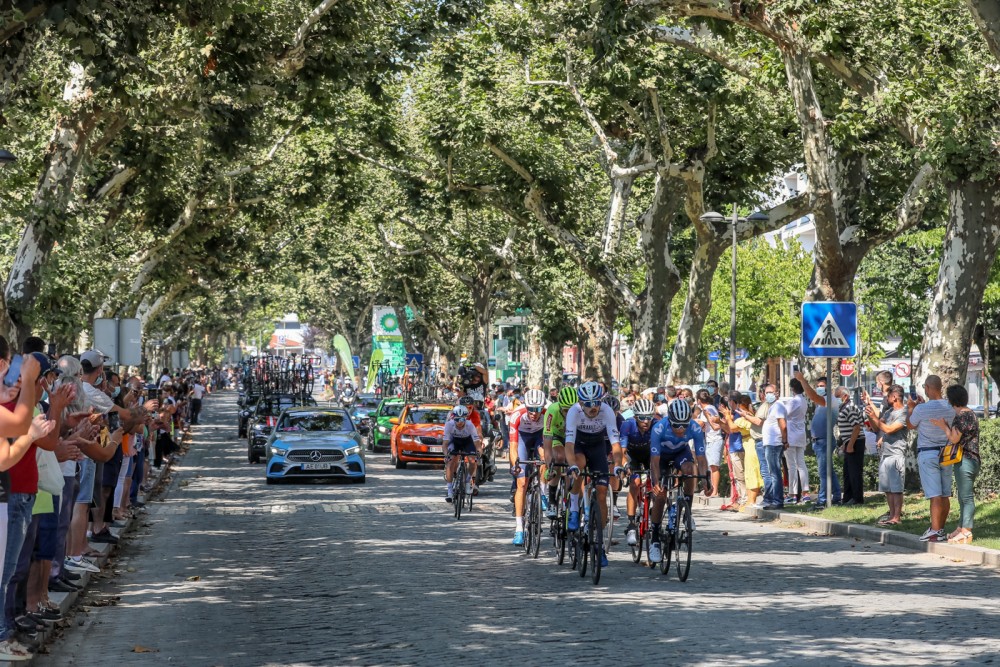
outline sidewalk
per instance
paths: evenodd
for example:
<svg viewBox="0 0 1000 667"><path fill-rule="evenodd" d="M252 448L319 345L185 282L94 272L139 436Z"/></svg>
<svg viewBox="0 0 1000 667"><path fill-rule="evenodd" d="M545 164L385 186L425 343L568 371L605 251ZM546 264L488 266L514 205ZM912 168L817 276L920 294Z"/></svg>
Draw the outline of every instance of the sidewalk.
<svg viewBox="0 0 1000 667"><path fill-rule="evenodd" d="M851 523L838 522L827 519L790 512L765 510L747 506L745 514L760 520L779 522L789 527L800 527L823 535L851 537L936 555L953 560L1000 569L1000 551L971 545L923 542L915 535L894 530ZM695 505L713 508L718 512L726 498L707 498L701 495L695 495Z"/></svg>
<svg viewBox="0 0 1000 667"><path fill-rule="evenodd" d="M68 627L71 621L70 611L80 597L86 594L90 583L99 574L80 571L81 579L76 582L82 590L68 593L49 592L49 599L59 605L63 620L53 624L48 624L45 630L38 633L38 651L44 652L47 646L64 628ZM140 496L145 503L150 502L164 491L174 464L185 454L190 444L190 436L186 435L182 440L180 450L173 460L166 460L159 470L152 466L148 482L150 491ZM107 575L106 567L111 561L116 545L90 542L90 548L103 555L89 559L102 569L101 575ZM122 528L108 527L113 535L120 538L135 530L145 520L146 508L141 508L130 517ZM33 664L36 660L37 652L29 660L15 661L0 661L0 667L9 667Z"/></svg>

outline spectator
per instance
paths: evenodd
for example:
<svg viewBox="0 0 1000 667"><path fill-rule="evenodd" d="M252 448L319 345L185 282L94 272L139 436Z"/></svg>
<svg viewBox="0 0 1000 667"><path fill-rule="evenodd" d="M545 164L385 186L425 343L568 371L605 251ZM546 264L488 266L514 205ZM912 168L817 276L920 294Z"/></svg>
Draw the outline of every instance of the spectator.
<svg viewBox="0 0 1000 667"><path fill-rule="evenodd" d="M718 383L714 380L709 379L706 383L705 388L710 396L713 407L717 410L721 400Z"/></svg>
<svg viewBox="0 0 1000 667"><path fill-rule="evenodd" d="M738 412L741 418L746 420L750 426L750 432L758 462L759 470L761 477L761 487L763 491L755 506L762 507L766 504L766 486L769 472L763 438L763 427L771 408L772 404L766 400L765 388L772 385L763 385L759 391L760 403L755 411L751 411L750 407L742 403Z"/></svg>
<svg viewBox="0 0 1000 667"><path fill-rule="evenodd" d="M711 491L709 497L718 497L721 478L720 469L724 444L724 438L721 428L719 413L715 405L711 390L700 389L697 394L697 399L700 410L698 421L705 435L706 458L710 469Z"/></svg>
<svg viewBox="0 0 1000 667"><path fill-rule="evenodd" d="M765 400L770 406L762 426L763 446L766 462L764 510L776 510L784 508L784 499L781 468L781 455L788 445L787 422L787 412L785 406L779 400L779 390L774 384L767 384L765 388Z"/></svg>
<svg viewBox="0 0 1000 667"><path fill-rule="evenodd" d="M827 385L825 376L818 378L816 382L816 388L811 387L801 372L796 372L795 377L801 384L807 398L817 406L810 427L811 440L813 451L816 457L819 480L819 489L814 510L821 511L827 506L827 461L833 449L827 442ZM832 488L831 504L838 506L841 502L841 489L835 466L830 464L830 481Z"/></svg>
<svg viewBox="0 0 1000 667"><path fill-rule="evenodd" d="M968 391L960 385L952 385L947 388L947 400L955 410L955 416L950 424L943 418L932 418L932 423L943 431L952 445L958 445L961 450L961 461L953 466L960 509L959 525L948 537L948 543L971 543L973 538L972 532L975 510L974 485L980 469L981 461L979 451L979 422L974 412L968 408Z"/></svg>
<svg viewBox="0 0 1000 667"><path fill-rule="evenodd" d="M676 398L678 393L677 388L673 385L668 385L663 390L662 394L665 398L667 403L668 403Z"/></svg>
<svg viewBox="0 0 1000 667"><path fill-rule="evenodd" d="M910 398L907 402L908 414L907 427L917 430L917 459L920 478L925 497L930 501L931 525L919 539L930 542L945 542L947 538L944 528L950 509L950 499L954 475L952 466L940 466L940 452L948 443L948 435L930 420L942 419L951 424L956 416L955 409L942 396L942 381L938 375L928 375L924 383L927 400Z"/></svg>
<svg viewBox="0 0 1000 667"><path fill-rule="evenodd" d="M867 407L866 411L870 423L879 436L878 442L880 455L879 472L879 490L885 493L889 511L879 519L878 524L882 526L898 525L901 520L905 474L905 458L907 446L906 411L904 403L904 389L898 385L885 385L886 380L891 381L891 373L887 379L880 373L877 379L883 398L882 410L877 411L869 396L865 396Z"/></svg>
<svg viewBox="0 0 1000 667"><path fill-rule="evenodd" d="M722 428L727 435L726 449L732 487L732 492L730 503L722 507L723 510L739 511L747 501L747 489L745 481L745 451L744 442L750 443L749 424L742 420L747 428L739 428L732 418L732 412L738 408L741 397L738 393L734 392L735 396L731 397L728 405L723 404L719 409L722 420Z"/></svg>
<svg viewBox="0 0 1000 667"><path fill-rule="evenodd" d="M789 496L785 498L785 503L809 502L809 474L805 459L805 450L807 442L806 427L805 423L807 414L808 403L803 395L804 387L800 379L794 378L788 383L792 395L782 401L787 413L786 417L788 445L785 451L785 458L788 470Z"/></svg>
<svg viewBox="0 0 1000 667"><path fill-rule="evenodd" d="M844 505L864 505L863 468L865 449L865 441L863 433L864 416L861 410L852 400L850 390L845 386L840 386L835 389L834 394L839 403L837 427L839 431L839 441L838 446L843 455L843 464L844 486L843 491Z"/></svg>

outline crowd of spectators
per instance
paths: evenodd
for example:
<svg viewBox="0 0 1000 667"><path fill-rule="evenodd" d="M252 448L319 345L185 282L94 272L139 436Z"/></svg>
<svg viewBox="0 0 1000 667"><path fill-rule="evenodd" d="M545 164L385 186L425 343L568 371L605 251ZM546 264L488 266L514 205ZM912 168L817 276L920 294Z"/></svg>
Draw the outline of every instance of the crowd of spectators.
<svg viewBox="0 0 1000 667"><path fill-rule="evenodd" d="M48 597L51 592L69 593L79 590L83 573L101 571L93 559L101 555L94 545L117 543L118 537L110 530L143 505L142 493L148 490L151 466L159 467L177 451L189 418L196 423L202 400L210 385L208 374L190 372L173 376L165 370L157 383L147 383L139 374L122 376L107 366L105 357L97 350L54 358L44 353L47 344L36 336L26 339L19 354L0 336L0 500L0 538L3 542L0 559L0 661L28 661L40 631L61 619L60 608Z"/></svg>

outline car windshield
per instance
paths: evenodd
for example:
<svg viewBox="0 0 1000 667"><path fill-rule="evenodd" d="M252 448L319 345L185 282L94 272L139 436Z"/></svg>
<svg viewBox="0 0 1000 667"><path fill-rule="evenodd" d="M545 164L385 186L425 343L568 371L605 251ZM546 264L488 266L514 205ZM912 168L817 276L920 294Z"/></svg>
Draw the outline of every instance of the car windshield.
<svg viewBox="0 0 1000 667"><path fill-rule="evenodd" d="M392 403L383 405L380 416L391 417L397 417L401 415L403 407L403 404L399 403Z"/></svg>
<svg viewBox="0 0 1000 667"><path fill-rule="evenodd" d="M350 422L343 413L319 412L315 413L300 413L286 414L278 426L278 430L284 432L311 432L324 431L347 432L351 430Z"/></svg>
<svg viewBox="0 0 1000 667"><path fill-rule="evenodd" d="M441 408L430 408L426 409L418 409L412 410L408 413L407 422L417 424L445 424L450 413L450 410Z"/></svg>

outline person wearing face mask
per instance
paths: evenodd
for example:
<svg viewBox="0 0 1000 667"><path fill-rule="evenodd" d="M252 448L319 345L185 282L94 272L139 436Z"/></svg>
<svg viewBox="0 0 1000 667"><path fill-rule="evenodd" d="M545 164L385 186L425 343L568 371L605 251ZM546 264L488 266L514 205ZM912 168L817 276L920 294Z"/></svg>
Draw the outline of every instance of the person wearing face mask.
<svg viewBox="0 0 1000 667"><path fill-rule="evenodd" d="M903 504L903 495L905 476L905 458L907 447L906 411L904 400L904 391L901 386L890 384L892 379L891 373L886 372L887 378L881 372L876 378L884 397L882 411L877 411L869 396L865 393L866 412L873 429L878 433L880 458L879 471L879 490L885 492L889 511L879 518L878 524L883 527L900 524Z"/></svg>
<svg viewBox="0 0 1000 667"><path fill-rule="evenodd" d="M827 501L827 456L831 451L826 440L827 416L827 386L825 376L817 379L815 388L811 387L801 372L796 372L795 376L802 385L807 398L817 406L810 427L811 440L813 451L816 457L819 476L819 489L816 503L813 509L818 512L826 508ZM841 501L841 488L835 465L831 468L832 504L839 505Z"/></svg>
<svg viewBox="0 0 1000 667"><path fill-rule="evenodd" d="M778 389L774 384L769 384L764 387L764 401L770 405L762 430L764 455L766 462L767 471L764 477L765 485L764 510L779 510L784 508L784 502L781 460L784 450L788 448L787 415L787 410L783 403L778 401L779 395Z"/></svg>
<svg viewBox="0 0 1000 667"><path fill-rule="evenodd" d="M765 400L765 384L757 389L759 404L755 411L741 405L737 410L737 414L749 424L750 433L754 449L757 456L762 483L762 490L754 507L762 507L766 504L764 492L768 473L768 467L765 453L763 435L763 427L772 405Z"/></svg>

